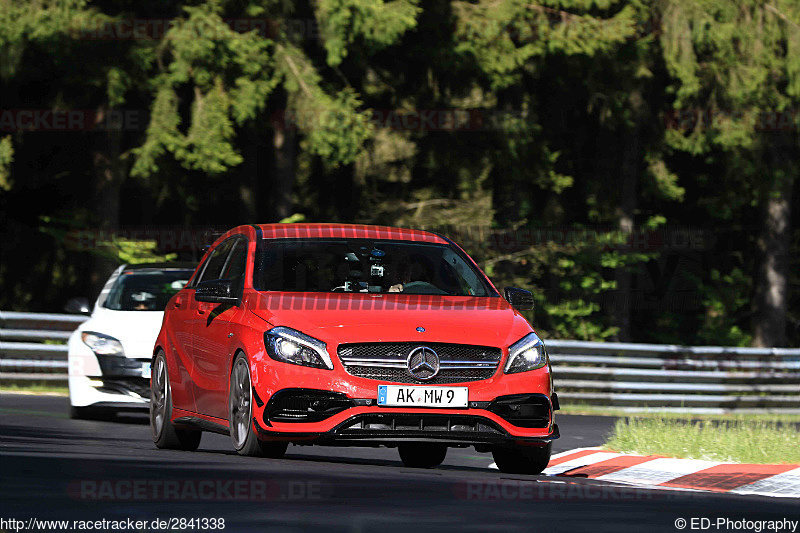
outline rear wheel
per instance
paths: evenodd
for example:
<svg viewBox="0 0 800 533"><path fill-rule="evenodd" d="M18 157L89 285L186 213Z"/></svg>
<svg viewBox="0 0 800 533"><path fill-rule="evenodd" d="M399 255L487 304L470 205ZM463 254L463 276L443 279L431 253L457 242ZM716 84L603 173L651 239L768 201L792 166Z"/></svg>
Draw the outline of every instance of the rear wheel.
<svg viewBox="0 0 800 533"><path fill-rule="evenodd" d="M288 442L260 442L253 428L252 409L252 387L249 366L246 356L241 352L234 361L231 373L229 395L229 422L231 439L235 449L240 455L249 456L263 456L271 458L282 458L288 446Z"/></svg>
<svg viewBox="0 0 800 533"><path fill-rule="evenodd" d="M552 448L552 443L550 442L544 446L538 447L500 447L493 449L492 454L498 468L501 472L515 474L539 474L546 468L550 460Z"/></svg>
<svg viewBox="0 0 800 533"><path fill-rule="evenodd" d="M415 468L432 468L441 464L445 459L447 452L447 446L440 444L415 443L398 444L398 449L401 460L405 466Z"/></svg>
<svg viewBox="0 0 800 533"><path fill-rule="evenodd" d="M153 441L158 448L169 449L178 449L192 451L198 448L202 435L202 431L177 428L171 423L172 411L172 399L167 366L164 353L160 351L156 356L153 364L151 384L150 417L150 424Z"/></svg>

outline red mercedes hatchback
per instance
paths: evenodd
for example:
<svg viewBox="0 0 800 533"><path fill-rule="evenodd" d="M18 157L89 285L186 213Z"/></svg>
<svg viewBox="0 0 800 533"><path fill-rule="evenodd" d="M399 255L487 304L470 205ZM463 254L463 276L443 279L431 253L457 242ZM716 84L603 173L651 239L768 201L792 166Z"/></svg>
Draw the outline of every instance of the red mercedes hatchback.
<svg viewBox="0 0 800 533"><path fill-rule="evenodd" d="M450 239L430 232L384 227L333 224L273 225L238 226L218 239L204 257L188 284L169 301L153 353L150 413L153 439L158 448L197 449L203 430L228 434L239 454L282 457L289 443L305 444L397 447L404 465L431 468L443 462L448 447L473 447L480 452L491 452L501 472L539 473L549 464L551 441L559 435L553 412L559 408L545 345L519 311L533 307L530 292L506 287L503 297L471 258Z"/></svg>

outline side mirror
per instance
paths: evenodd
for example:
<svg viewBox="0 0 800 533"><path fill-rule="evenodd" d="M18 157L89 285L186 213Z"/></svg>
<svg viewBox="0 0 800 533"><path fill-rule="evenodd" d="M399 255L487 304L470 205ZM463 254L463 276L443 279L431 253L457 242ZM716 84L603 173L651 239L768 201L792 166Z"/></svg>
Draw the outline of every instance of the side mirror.
<svg viewBox="0 0 800 533"><path fill-rule="evenodd" d="M195 290L195 300L200 302L223 303L238 305L240 299L234 296L232 281L224 279L211 280L198 283Z"/></svg>
<svg viewBox="0 0 800 533"><path fill-rule="evenodd" d="M534 310L534 300L531 292L520 288L510 287L506 287L504 290L505 299L515 308L520 311Z"/></svg>
<svg viewBox="0 0 800 533"><path fill-rule="evenodd" d="M88 299L84 297L76 297L70 299L65 305L63 309L66 313L81 314L91 314L91 305Z"/></svg>

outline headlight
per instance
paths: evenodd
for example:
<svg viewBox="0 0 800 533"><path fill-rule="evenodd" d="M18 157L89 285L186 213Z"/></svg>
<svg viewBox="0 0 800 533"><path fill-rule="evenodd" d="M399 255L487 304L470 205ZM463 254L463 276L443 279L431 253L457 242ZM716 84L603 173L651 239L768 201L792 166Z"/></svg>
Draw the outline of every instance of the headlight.
<svg viewBox="0 0 800 533"><path fill-rule="evenodd" d="M523 372L544 367L547 363L547 353L543 341L534 333L530 333L509 347L509 356L505 366L505 373L509 374Z"/></svg>
<svg viewBox="0 0 800 533"><path fill-rule="evenodd" d="M316 368L327 369L334 369L326 347L326 343L293 329L285 327L275 327L264 334L267 353L272 359L287 363Z"/></svg>
<svg viewBox="0 0 800 533"><path fill-rule="evenodd" d="M87 331L83 331L81 335L83 342L97 355L124 355L123 348L119 340L113 337L99 333Z"/></svg>

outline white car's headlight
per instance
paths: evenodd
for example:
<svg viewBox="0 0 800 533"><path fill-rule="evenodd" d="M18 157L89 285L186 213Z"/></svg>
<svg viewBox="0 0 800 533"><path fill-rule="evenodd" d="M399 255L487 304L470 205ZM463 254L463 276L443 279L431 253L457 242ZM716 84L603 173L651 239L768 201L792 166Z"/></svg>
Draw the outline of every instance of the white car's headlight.
<svg viewBox="0 0 800 533"><path fill-rule="evenodd" d="M88 331L84 331L81 335L83 342L97 355L114 355L123 356L124 354L123 347L119 340L113 337L99 333Z"/></svg>
<svg viewBox="0 0 800 533"><path fill-rule="evenodd" d="M264 337L267 353L273 360L304 366L332 370L333 366L330 356L327 351L326 343L293 329L285 327L275 327L265 333Z"/></svg>
<svg viewBox="0 0 800 533"><path fill-rule="evenodd" d="M509 347L509 356L505 366L505 373L509 374L523 372L544 367L547 363L547 353L543 341L534 333L530 333Z"/></svg>

